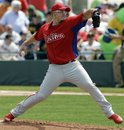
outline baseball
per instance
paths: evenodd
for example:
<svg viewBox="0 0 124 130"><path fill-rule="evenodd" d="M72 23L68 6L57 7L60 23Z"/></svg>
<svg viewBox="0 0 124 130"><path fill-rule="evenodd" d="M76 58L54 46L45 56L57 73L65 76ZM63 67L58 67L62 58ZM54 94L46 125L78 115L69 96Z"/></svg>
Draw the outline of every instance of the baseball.
<svg viewBox="0 0 124 130"><path fill-rule="evenodd" d="M23 51L21 51L21 56L25 56L25 52Z"/></svg>

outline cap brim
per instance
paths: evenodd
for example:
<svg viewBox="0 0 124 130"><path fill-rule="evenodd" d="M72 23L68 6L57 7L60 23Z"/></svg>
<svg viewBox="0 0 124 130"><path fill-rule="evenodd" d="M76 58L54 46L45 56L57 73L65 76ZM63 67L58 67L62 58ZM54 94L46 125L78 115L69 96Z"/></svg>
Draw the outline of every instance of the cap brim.
<svg viewBox="0 0 124 130"><path fill-rule="evenodd" d="M69 12L71 9L68 7L65 7L58 9L61 10Z"/></svg>

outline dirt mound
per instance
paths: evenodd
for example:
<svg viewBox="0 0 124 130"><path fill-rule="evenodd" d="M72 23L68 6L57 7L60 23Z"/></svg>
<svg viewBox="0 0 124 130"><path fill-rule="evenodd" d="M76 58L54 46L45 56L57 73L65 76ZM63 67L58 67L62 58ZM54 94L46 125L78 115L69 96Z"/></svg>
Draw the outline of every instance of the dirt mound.
<svg viewBox="0 0 124 130"><path fill-rule="evenodd" d="M94 126L88 125L84 125L72 123L60 123L56 122L40 121L20 120L15 120L15 121L8 123L0 123L0 130L124 130L124 128L118 128L116 127L117 128L111 127Z"/></svg>

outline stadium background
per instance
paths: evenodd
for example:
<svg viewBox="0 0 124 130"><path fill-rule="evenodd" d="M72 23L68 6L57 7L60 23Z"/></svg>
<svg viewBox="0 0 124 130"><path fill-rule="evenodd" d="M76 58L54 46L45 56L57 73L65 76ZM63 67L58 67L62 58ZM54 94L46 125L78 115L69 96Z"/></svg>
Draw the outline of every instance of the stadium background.
<svg viewBox="0 0 124 130"><path fill-rule="evenodd" d="M39 85L43 79L45 74L48 67L48 62L47 60L44 60L40 61L1 61L0 64L0 85ZM85 62L81 62L88 72L94 82L99 86L114 86L114 81L112 69L112 62L111 60L108 60L104 61L97 61ZM73 0L73 8L75 13L79 13L81 10L87 7L88 8L92 6L91 4L93 0L77 0ZM48 9L51 6L49 0L47 0ZM122 2L122 0L116 0L116 1L118 4ZM103 43L104 47L107 48L104 46L110 46ZM113 2L113 0L112 0L108 0L106 1ZM67 83L63 85L72 85ZM98 0L94 0L97 4ZM122 73L124 74L124 70L121 71L123 71ZM124 67L124 64L122 64L123 65ZM107 0L103 0L105 1Z"/></svg>

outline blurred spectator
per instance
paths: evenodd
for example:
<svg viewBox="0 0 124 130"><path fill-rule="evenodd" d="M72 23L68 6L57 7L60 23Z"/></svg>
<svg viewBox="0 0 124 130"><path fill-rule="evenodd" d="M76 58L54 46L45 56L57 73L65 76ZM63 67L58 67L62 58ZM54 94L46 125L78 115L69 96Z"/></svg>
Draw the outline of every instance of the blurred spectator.
<svg viewBox="0 0 124 130"><path fill-rule="evenodd" d="M101 59L101 48L100 43L94 40L94 33L95 32L91 31L89 32L87 38L88 36L88 41L83 42L77 45L81 46L80 47L79 54L80 52L80 58L78 59L83 60L90 61L98 59Z"/></svg>
<svg viewBox="0 0 124 130"><path fill-rule="evenodd" d="M18 60L18 58L16 56L19 50L19 47L13 42L12 37L10 34L7 34L5 37L5 39L0 41L0 54L1 52L0 56L0 60Z"/></svg>
<svg viewBox="0 0 124 130"><path fill-rule="evenodd" d="M47 9L46 0L27 0L28 4L32 5L38 10L45 12Z"/></svg>
<svg viewBox="0 0 124 130"><path fill-rule="evenodd" d="M25 14L19 9L21 9L21 5L20 1L12 1L11 5L12 9L6 12L3 16L0 21L1 26L2 24L3 30L4 32L5 30L5 26L8 24L12 25L13 30L20 34L21 32L26 30L28 29L29 21Z"/></svg>
<svg viewBox="0 0 124 130"><path fill-rule="evenodd" d="M121 3L119 7L115 13L115 16L110 20L108 24L108 28L112 28L114 30L119 34L117 35L122 35L122 32L124 28L124 3ZM112 42L117 44L118 45L122 44L121 43L121 39L113 39Z"/></svg>
<svg viewBox="0 0 124 130"><path fill-rule="evenodd" d="M0 4L0 20L5 13L6 11L7 13L7 10L11 9L9 8L11 4L11 1L13 0L5 0L1 3ZM1 25L0 26L0 35L3 31L3 29Z"/></svg>
<svg viewBox="0 0 124 130"><path fill-rule="evenodd" d="M29 5L28 9L28 13L29 19L32 23L32 17L37 16L39 16L41 22L44 22L45 21L45 17L44 13L36 9L33 5Z"/></svg>
<svg viewBox="0 0 124 130"><path fill-rule="evenodd" d="M109 21L108 26L108 27L113 29L117 31L119 33L115 34L109 36L114 39L112 40L114 41L111 41L122 46L117 47L116 52L115 54L114 52L113 63L113 70L115 81L115 87L124 87L124 81L121 70L121 63L124 57L124 3L121 3L115 14L115 16Z"/></svg>
<svg viewBox="0 0 124 130"><path fill-rule="evenodd" d="M99 33L97 29L90 28L92 29L90 30L88 29L89 30L80 29L80 31L79 31L77 39L78 39L79 43L82 41L87 41L88 39L88 34L91 30L91 32L94 33L94 40L97 41L98 41L99 35Z"/></svg>
<svg viewBox="0 0 124 130"><path fill-rule="evenodd" d="M105 22L107 22L114 16L115 12L116 8L117 10L118 5L114 2L108 2L104 4L101 4L101 10L100 8L101 14L101 20Z"/></svg>
<svg viewBox="0 0 124 130"><path fill-rule="evenodd" d="M112 16L113 17L118 6L115 2L108 2L107 5L108 6L107 13L111 20Z"/></svg>
<svg viewBox="0 0 124 130"><path fill-rule="evenodd" d="M21 38L19 34L13 30L12 26L10 25L6 25L5 28L5 32L0 35L0 39L2 40L6 38L4 37L8 34L12 35L12 39L14 43L18 44L18 42L19 42Z"/></svg>
<svg viewBox="0 0 124 130"><path fill-rule="evenodd" d="M4 14L9 8L11 5L11 1L13 0L5 0L1 3L0 4L0 20L1 18Z"/></svg>
<svg viewBox="0 0 124 130"><path fill-rule="evenodd" d="M37 16L32 16L32 20L29 25L29 30L31 33L32 34L36 32L41 26L42 24L43 26L43 21L42 23L40 17L36 15Z"/></svg>
<svg viewBox="0 0 124 130"><path fill-rule="evenodd" d="M45 16L46 22L50 22L52 20L51 11L52 10L48 10L44 12Z"/></svg>

